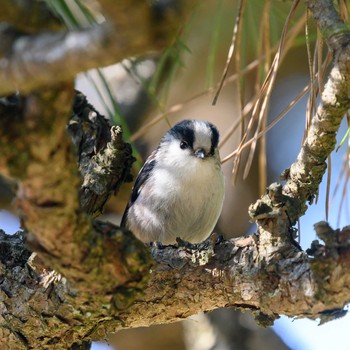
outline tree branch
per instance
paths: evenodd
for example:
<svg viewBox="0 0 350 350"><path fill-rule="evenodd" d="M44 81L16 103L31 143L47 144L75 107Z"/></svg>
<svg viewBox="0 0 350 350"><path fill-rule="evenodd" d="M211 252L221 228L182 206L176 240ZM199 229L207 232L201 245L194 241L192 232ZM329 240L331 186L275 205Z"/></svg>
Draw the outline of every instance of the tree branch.
<svg viewBox="0 0 350 350"><path fill-rule="evenodd" d="M147 326L156 323L167 323L184 319L193 314L221 307L233 307L252 311L260 325L270 325L279 314L297 317L320 318L322 322L344 315L343 307L350 300L350 273L348 268L350 256L350 228L334 231L322 224L322 233L335 237L333 243L325 246L315 244L312 253L316 256L310 259L305 252L297 251L293 246L279 253L275 261L263 264L258 259L259 251L253 240L239 239L222 242L214 247L214 254L208 264L201 266L193 262L193 253L185 248L168 247L161 249L153 248L153 255L157 262L153 267L147 285L143 286L142 293L135 292L142 286L138 283L124 280L124 285L113 291L78 291L66 279L45 269L43 264L35 254L27 261L30 252L24 247L22 235L8 236L0 233L0 251L6 251L6 255L1 255L1 269L7 272L0 285L2 302L7 308L1 313L7 328L1 329L4 348L11 348L19 338L26 348L44 348L49 344L54 344L57 349L66 349L74 343L92 340L101 340L109 333L125 328ZM126 257L131 237L119 233L120 242L125 241L115 252ZM129 269L139 265L129 259L120 261L119 268L128 261ZM169 261L182 260L181 268L170 268ZM119 230L109 224L102 224L108 233ZM16 303L11 302L14 296L12 291L16 291Z"/></svg>
<svg viewBox="0 0 350 350"><path fill-rule="evenodd" d="M49 32L38 34L13 36L13 42L6 45L12 48L0 61L0 95L5 95L20 89L21 93L28 92L43 86L48 86L74 79L77 73L94 68L113 64L127 57L151 51L164 49L169 43L178 27L181 11L172 11L170 15L162 17L152 15L156 5L152 6L146 1L137 2L130 0L114 2L103 1L102 3L113 17L114 26L110 23L102 23L89 28L66 32ZM125 13L130 13L131 10L133 15L125 17ZM193 1L188 1L186 6L190 6Z"/></svg>
<svg viewBox="0 0 350 350"><path fill-rule="evenodd" d="M318 189L326 169L326 159L334 149L336 142L336 135L343 117L350 106L349 92L350 88L350 32L341 19L339 15L335 10L332 1L321 0L323 1L305 1L311 12L317 20L324 15L326 16L319 24L321 31L327 35L326 39L334 56L334 62L321 96L321 101L313 118L306 137L296 161L284 173L282 177L287 181L283 187L277 184L272 184L265 195L249 208L250 216L257 221L260 244L260 259L270 259L278 250L293 243L293 230L291 226L295 225L300 216L304 215L307 209L306 201L312 203L314 196L318 193ZM331 29L333 21L335 25L333 32Z"/></svg>
<svg viewBox="0 0 350 350"><path fill-rule="evenodd" d="M79 170L83 177L83 182L81 186L80 201L81 208L87 213L94 216L101 214L104 206L111 194L117 194L120 187L124 182L132 181L132 177L130 173L132 165L135 159L132 155L132 150L130 144L124 142L122 138L123 134L121 128L118 126L111 127L109 122L94 109L87 101L84 95L76 91L73 109L73 115L69 122L68 129L79 154Z"/></svg>
<svg viewBox="0 0 350 350"><path fill-rule="evenodd" d="M95 27L68 32L64 32L39 34L17 38L12 44L12 49L10 54L6 57L2 58L0 68L0 94L4 95L12 92L18 89L22 92L27 92L42 86L48 85L48 86L73 79L77 73L93 68L99 65L106 65L114 63L121 59L120 51L124 52L124 45L119 42L111 28L106 25L99 25Z"/></svg>
<svg viewBox="0 0 350 350"><path fill-rule="evenodd" d="M310 11L317 22L317 25L323 37L326 41L328 46L331 51L335 51L339 50L343 45L348 46L350 38L349 31L347 26L341 18L339 14L335 8L332 1L326 0L305 0L305 2Z"/></svg>
<svg viewBox="0 0 350 350"><path fill-rule="evenodd" d="M312 202L313 198L318 193L318 188L326 169L326 159L334 149L336 144L336 135L343 117L346 112L350 107L349 91L350 81L350 31L348 30L342 38L347 38L347 46L343 46L334 51L334 64L324 88L322 94L320 103L310 125L307 136L295 163L292 164L287 178L287 182L284 188L284 192L294 198L298 198L301 203L307 201ZM298 218L294 216L290 219L294 222ZM301 213L303 215L307 207L304 207ZM337 37L341 41L341 37Z"/></svg>
<svg viewBox="0 0 350 350"><path fill-rule="evenodd" d="M252 239L247 243L246 239L240 238L224 242L215 246L215 253L207 265L196 266L190 262L175 271L168 267L169 255L184 257L184 251L168 247L166 252L157 250L153 257L158 261L158 265L152 269L152 274L143 298L138 299L133 305L119 314L125 327L135 327L148 325L147 318L160 323L164 323L182 319L202 311L231 306L251 310L265 326L281 314L293 317L307 317L313 319L320 318L324 320L333 312L334 317L345 314L342 309L350 299L350 291L349 287L350 275L348 270L350 247L349 243L350 231L349 227L341 231L333 231L328 226L328 235L334 237L334 244L323 246L319 245L314 250L315 257L310 259L307 254L290 245L288 249L279 252L273 261L262 263L259 258L259 248ZM136 318L140 313L143 318Z"/></svg>
<svg viewBox="0 0 350 350"><path fill-rule="evenodd" d="M309 9L317 21L318 26L324 37L328 45L330 50L333 54L334 62L326 83L322 92L320 103L310 125L305 141L295 163L293 163L289 171L285 173L287 181L283 189L284 193L298 199L300 203L307 201L312 202L313 198L318 193L318 188L326 169L326 159L334 149L336 142L336 134L340 126L341 121L345 113L350 107L349 91L350 89L350 30L341 19L339 14L335 9L332 1L323 0L319 1L305 1ZM299 217L304 214L307 207L301 203L302 208L300 213L294 213L289 217L294 224Z"/></svg>
<svg viewBox="0 0 350 350"><path fill-rule="evenodd" d="M77 173L76 156L69 136L65 133L71 110L74 87L69 84L53 88L48 91L39 91L26 96L14 96L0 100L0 170L19 181L16 202L23 219L22 225L26 230L26 243L37 253L26 264L21 260L19 265L13 268L6 265L15 259L8 259L11 254L1 254L7 259L3 261L1 291L8 307L2 314L6 348L18 348L18 343L41 349L43 344L57 343L57 348L68 348L76 342L80 343L94 331L101 319L108 317L110 306L101 314L98 310L103 305L113 304L114 293L121 299L131 300L142 290L150 265L150 259L142 244L130 234L126 234L107 224L95 222L81 210L79 195L80 179ZM126 147L120 139L111 139L110 128L101 129L101 125L108 126L106 122L92 124L100 130L98 144L91 144L91 136L87 120L101 118L78 98L77 103L82 109L81 114L75 110L73 119L75 126L70 129L72 133L76 132L75 139L80 141L80 149L86 153L79 156L86 166L88 156L93 160L95 155L103 160L112 160L105 166L114 172L111 177L109 192L118 187L128 174L130 167L130 146ZM29 305L19 311L11 304L13 291L18 291L15 299ZM14 249L20 249L14 256L26 256L27 249L17 241ZM80 330L73 338L67 326L80 325ZM87 305L84 314L76 319L80 312L80 305ZM81 328L88 313L90 326ZM86 139L94 150L87 154ZM120 167L113 167L115 153L119 163ZM38 335L38 325L47 330ZM51 326L57 326L57 334L53 335ZM7 252L9 246L6 242L1 251ZM83 191L81 198L85 204L86 192ZM53 292L51 286L57 285L58 289ZM72 319L66 321L72 310ZM63 332L67 338L61 339ZM4 237L7 242L12 239Z"/></svg>

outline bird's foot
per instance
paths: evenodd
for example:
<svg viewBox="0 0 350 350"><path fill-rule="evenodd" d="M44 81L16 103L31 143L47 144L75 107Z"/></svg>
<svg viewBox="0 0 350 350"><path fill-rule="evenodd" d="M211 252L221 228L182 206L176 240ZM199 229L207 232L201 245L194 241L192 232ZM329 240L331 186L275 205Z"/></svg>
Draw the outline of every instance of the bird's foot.
<svg viewBox="0 0 350 350"><path fill-rule="evenodd" d="M192 243L184 240L178 237L176 239L177 244L179 250L184 250L188 256L190 256L192 263L202 265L204 265L208 263L210 259L214 254L214 249L215 245L223 241L223 236L214 233L204 241L199 243Z"/></svg>
<svg viewBox="0 0 350 350"><path fill-rule="evenodd" d="M192 243L184 240L179 237L176 238L176 240L178 247L182 247L191 250L199 250L197 251L205 250L209 250L207 249L212 248L216 245L221 243L224 239L223 235L213 232L207 239L202 242L198 243Z"/></svg>

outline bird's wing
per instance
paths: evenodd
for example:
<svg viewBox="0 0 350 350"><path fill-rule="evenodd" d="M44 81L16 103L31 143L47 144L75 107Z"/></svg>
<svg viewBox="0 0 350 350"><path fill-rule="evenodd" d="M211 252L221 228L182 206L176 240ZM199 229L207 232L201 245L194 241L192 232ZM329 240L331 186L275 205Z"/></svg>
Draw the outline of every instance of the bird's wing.
<svg viewBox="0 0 350 350"><path fill-rule="evenodd" d="M136 179L134 186L132 190L131 195L123 215L120 226L125 227L126 222L129 209L134 203L138 197L146 180L148 179L155 165L155 160L156 150L152 152L152 153L148 158L143 166L140 171Z"/></svg>

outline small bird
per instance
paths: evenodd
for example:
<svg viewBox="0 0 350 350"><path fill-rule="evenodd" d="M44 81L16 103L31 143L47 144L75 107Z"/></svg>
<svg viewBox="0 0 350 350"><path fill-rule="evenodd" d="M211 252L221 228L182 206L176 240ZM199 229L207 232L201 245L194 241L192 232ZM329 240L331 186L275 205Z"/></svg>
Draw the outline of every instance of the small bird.
<svg viewBox="0 0 350 350"><path fill-rule="evenodd" d="M146 243L153 242L159 242L164 245L174 244L177 237L191 243L199 243L205 240L212 232L221 212L224 198L224 177L222 172L218 147L219 134L215 126L207 121L195 120L184 120L172 127L162 138L157 148L148 158L138 175L120 225L131 230L137 238Z"/></svg>

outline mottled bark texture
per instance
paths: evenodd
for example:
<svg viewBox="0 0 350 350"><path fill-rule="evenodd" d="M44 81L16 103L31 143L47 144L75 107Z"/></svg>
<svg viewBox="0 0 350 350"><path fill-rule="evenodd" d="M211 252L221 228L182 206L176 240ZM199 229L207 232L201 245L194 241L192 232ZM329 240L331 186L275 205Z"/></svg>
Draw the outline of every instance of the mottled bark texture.
<svg viewBox="0 0 350 350"><path fill-rule="evenodd" d="M24 232L11 236L0 233L0 339L2 349L86 349L90 340L102 340L109 333L120 329L176 321L202 311L231 306L252 311L261 325L269 325L280 314L296 317L321 318L322 322L343 315L343 307L350 299L350 275L348 267L350 262L350 228L334 231L325 223L318 224L315 229L326 245L315 242L307 254L294 243L292 225L306 210L306 201L314 198L326 167L325 160L334 147L336 132L343 114L349 107L349 51L348 32L345 26L332 32L330 22L341 23L337 12L332 10L325 24L320 20L320 27L334 55L334 63L319 106L298 159L285 174L286 185L272 184L262 198L249 209L258 226L258 236L216 243L211 239L198 250L193 251L185 244L180 247L153 247L151 257L147 248L126 232L110 224L92 219L101 210L110 193L118 189L121 182L127 179L132 159L129 146L122 141L120 128L112 127L78 94L75 99L73 84L69 79L78 71L74 63L64 82L57 82L57 67L45 66L48 81L37 78L18 79L14 75L16 65L11 66L11 52L6 56L0 68L5 88L0 91L12 91L14 85L8 85L10 80L25 91L32 91L26 95L18 94L0 99L0 172L18 182L16 204L20 211ZM120 30L113 43L126 45L123 55L145 48L142 43L147 26L134 20L143 21L142 10L147 2L101 0L116 25L120 21ZM310 10L318 20L327 1L307 1ZM75 51L62 50L67 59ZM53 55L53 66L63 63ZM128 45L128 34L136 40ZM136 15L119 18L132 11ZM129 24L130 34L122 32ZM31 58L30 53L28 63L29 75ZM105 40L93 45L105 45ZM113 13L113 6L121 6ZM137 35L139 25L142 36ZM83 55L89 56L89 49Z"/></svg>
<svg viewBox="0 0 350 350"><path fill-rule="evenodd" d="M338 243L333 246L315 246L312 252L316 257L311 258L304 252L298 251L291 246L289 250L281 251L274 261L267 263L260 263L258 247L252 242L241 247L239 240L235 240L223 242L215 247L215 254L207 265L201 266L194 264L189 260L179 269L169 267L168 260L158 263L152 268L147 285L142 287L142 293L136 293L141 284L135 282L125 281L125 285L112 291L104 290L83 292L72 285L66 278L46 270L38 257L33 255L27 260L30 254L23 244L22 235L8 236L2 234L0 238L0 251L7 253L1 255L1 314L2 327L1 331L2 349L43 348L53 346L58 349L64 349L83 341L106 338L109 332L114 332L120 329L181 320L195 313L220 307L232 307L252 311L259 323L266 326L281 314L296 317L322 318L323 322L343 315L342 307L349 301L350 274L348 268L350 256L348 241L350 237L350 229L339 232L330 231ZM167 247L166 252L183 260L187 253L182 249ZM119 233L121 241L125 241L124 235Z"/></svg>
<svg viewBox="0 0 350 350"><path fill-rule="evenodd" d="M79 170L83 177L83 181L81 185L80 204L81 208L89 214L96 216L102 213L103 207L109 197L112 193L116 194L122 183L132 181L130 173L132 165L135 159L132 155L132 150L130 144L124 142L122 138L122 129L118 126L111 127L109 122L94 109L87 101L84 95L77 91L75 97L73 108L73 115L69 122L68 130L76 147L79 158Z"/></svg>

